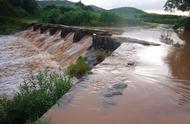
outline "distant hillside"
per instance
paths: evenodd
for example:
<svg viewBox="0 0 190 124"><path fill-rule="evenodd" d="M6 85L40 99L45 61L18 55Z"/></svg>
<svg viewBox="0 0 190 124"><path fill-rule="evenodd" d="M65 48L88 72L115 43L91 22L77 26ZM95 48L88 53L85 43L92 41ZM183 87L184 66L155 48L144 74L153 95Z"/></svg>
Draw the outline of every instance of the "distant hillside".
<svg viewBox="0 0 190 124"><path fill-rule="evenodd" d="M49 0L46 0L42 1L38 1L38 4L42 7L44 7L50 5L62 6L69 7L74 7L76 3L74 2L69 1L65 0L53 0L55 1ZM104 9L93 5L89 5L90 7L97 11L99 11L104 10Z"/></svg>
<svg viewBox="0 0 190 124"><path fill-rule="evenodd" d="M102 11L106 9L103 9L103 8L92 5L88 5L91 7L95 10L98 11Z"/></svg>
<svg viewBox="0 0 190 124"><path fill-rule="evenodd" d="M42 7L44 7L50 5L63 6L69 7L67 6L71 7L75 5L75 3L70 1L64 0L57 0L53 1L49 0L45 0L41 1L38 1L38 4Z"/></svg>
<svg viewBox="0 0 190 124"><path fill-rule="evenodd" d="M29 15L38 14L39 7L35 0L0 0L0 16L18 17L28 16Z"/></svg>
<svg viewBox="0 0 190 124"><path fill-rule="evenodd" d="M148 14L147 13L139 9L138 9L131 7L121 7L123 8L119 8L111 9L110 11L119 13L125 16L130 17L134 17L138 15L144 14Z"/></svg>
<svg viewBox="0 0 190 124"><path fill-rule="evenodd" d="M12 16L16 15L17 12L16 11L12 5L6 0L0 0L0 16Z"/></svg>

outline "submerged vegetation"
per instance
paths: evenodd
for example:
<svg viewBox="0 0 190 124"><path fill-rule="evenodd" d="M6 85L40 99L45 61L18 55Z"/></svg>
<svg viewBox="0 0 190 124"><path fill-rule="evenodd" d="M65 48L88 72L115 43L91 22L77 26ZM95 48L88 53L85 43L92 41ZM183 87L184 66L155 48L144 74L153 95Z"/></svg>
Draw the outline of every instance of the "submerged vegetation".
<svg viewBox="0 0 190 124"><path fill-rule="evenodd" d="M95 55L96 55L96 59L97 63L99 63L103 61L106 57L110 55L110 54L102 50L96 50Z"/></svg>
<svg viewBox="0 0 190 124"><path fill-rule="evenodd" d="M1 115L0 122L2 124L24 124L29 123L35 121L40 117L49 109L55 104L57 100L69 90L71 86L70 78L62 73L51 72L49 71L42 71L35 75L31 74L24 82L21 86L20 92L15 95L12 99L8 99L4 98L0 99L0 117ZM38 121L34 123L40 123L40 121Z"/></svg>
<svg viewBox="0 0 190 124"><path fill-rule="evenodd" d="M91 69L87 63L86 62L86 58L82 57L80 57L75 64L72 64L68 67L66 72L67 74L68 75L72 77L75 77L80 78L85 75L91 73L90 71Z"/></svg>

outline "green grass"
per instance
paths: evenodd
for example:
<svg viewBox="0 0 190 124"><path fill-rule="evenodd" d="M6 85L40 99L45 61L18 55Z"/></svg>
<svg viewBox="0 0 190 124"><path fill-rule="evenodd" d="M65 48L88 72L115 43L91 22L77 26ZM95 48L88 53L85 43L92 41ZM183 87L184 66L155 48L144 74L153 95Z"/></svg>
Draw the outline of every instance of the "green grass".
<svg viewBox="0 0 190 124"><path fill-rule="evenodd" d="M46 71L42 71L35 75L31 74L24 82L21 86L20 92L15 95L12 99L2 98L0 100L0 123L3 124L24 124L29 123L35 121L40 117L55 104L57 100L67 92L71 87L71 85L70 78L61 73L58 73Z"/></svg>
<svg viewBox="0 0 190 124"><path fill-rule="evenodd" d="M81 56L75 64L72 64L68 67L66 72L69 76L74 77L80 78L85 75L90 73L91 68L90 68L86 62L86 59L82 57Z"/></svg>

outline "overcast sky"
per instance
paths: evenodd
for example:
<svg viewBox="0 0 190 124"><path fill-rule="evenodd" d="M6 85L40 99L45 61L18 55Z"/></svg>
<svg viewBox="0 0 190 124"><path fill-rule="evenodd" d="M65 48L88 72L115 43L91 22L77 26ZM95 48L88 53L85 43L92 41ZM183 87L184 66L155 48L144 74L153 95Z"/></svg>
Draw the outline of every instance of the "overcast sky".
<svg viewBox="0 0 190 124"><path fill-rule="evenodd" d="M159 10L163 9L164 3L165 5L166 0L82 0L82 2L88 5L92 4L95 5L108 9L120 7L126 6L130 6L138 8L145 10ZM75 1L76 2L80 0L69 0L71 1Z"/></svg>
<svg viewBox="0 0 190 124"><path fill-rule="evenodd" d="M135 7L143 10L148 12L165 13L165 10L164 12L163 7L165 3L168 0L82 0L83 3L87 5L95 5L103 8L110 9L120 7ZM72 1L77 2L80 0L69 0Z"/></svg>

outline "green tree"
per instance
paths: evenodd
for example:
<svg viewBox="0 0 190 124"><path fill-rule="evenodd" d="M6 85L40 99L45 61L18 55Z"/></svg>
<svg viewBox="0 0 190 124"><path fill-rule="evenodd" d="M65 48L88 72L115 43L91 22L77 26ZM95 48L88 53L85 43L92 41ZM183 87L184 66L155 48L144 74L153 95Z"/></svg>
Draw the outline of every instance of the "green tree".
<svg viewBox="0 0 190 124"><path fill-rule="evenodd" d="M58 9L50 9L52 10L42 12L42 13L41 17L43 22L50 23L57 23L59 19L60 15L60 10Z"/></svg>
<svg viewBox="0 0 190 124"><path fill-rule="evenodd" d="M167 1L164 7L166 11L175 11L175 9L177 9L183 11L190 11L190 0L167 0ZM190 17L187 18L179 22L179 24L175 25L174 28L176 28L176 29L183 26L185 27L185 30L190 30Z"/></svg>
<svg viewBox="0 0 190 124"><path fill-rule="evenodd" d="M97 23L99 18L98 15L92 12L88 11L82 11L82 13L81 11L77 17L78 23L80 25L96 25L96 23Z"/></svg>
<svg viewBox="0 0 190 124"><path fill-rule="evenodd" d="M13 6L20 7L26 11L31 14L38 14L39 9L38 2L37 4L36 0L8 0Z"/></svg>
<svg viewBox="0 0 190 124"><path fill-rule="evenodd" d="M106 12L102 12L100 16L100 21L104 26L104 24L107 25L119 25L117 24L122 23L123 19L122 16L116 13L112 12L108 12L104 11Z"/></svg>
<svg viewBox="0 0 190 124"><path fill-rule="evenodd" d="M167 0L167 1L164 7L165 7L165 11L166 10L172 11L176 9L183 11L189 11L190 9L190 0Z"/></svg>
<svg viewBox="0 0 190 124"><path fill-rule="evenodd" d="M68 11L70 12L66 12L59 17L58 22L58 23L68 25L78 25L78 21L80 21L76 19L78 15L79 14L75 11Z"/></svg>

